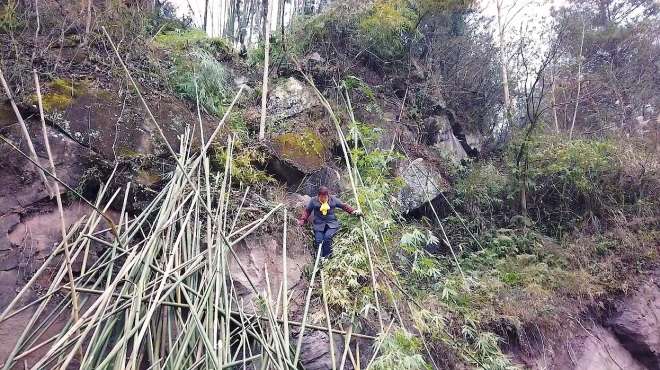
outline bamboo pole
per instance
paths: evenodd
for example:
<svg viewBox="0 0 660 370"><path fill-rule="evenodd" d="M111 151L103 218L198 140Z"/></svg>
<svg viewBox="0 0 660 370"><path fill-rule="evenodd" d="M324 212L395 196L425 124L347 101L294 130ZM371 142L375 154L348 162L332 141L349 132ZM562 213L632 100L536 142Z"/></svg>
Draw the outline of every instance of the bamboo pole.
<svg viewBox="0 0 660 370"><path fill-rule="evenodd" d="M65 217L60 192L59 184L54 182L56 201L60 219L60 228L68 277L71 285L72 307L72 315L74 321L78 321L80 314L79 301L75 286L75 280L73 275L72 264L68 242L65 221ZM33 69L33 75L35 84L41 123L42 132L51 171L56 177L56 171L50 146L48 134L45 122L40 86L37 71Z"/></svg>
<svg viewBox="0 0 660 370"><path fill-rule="evenodd" d="M22 132L25 139L33 162L38 163L39 161L27 127L17 106L14 99L10 89L5 79L4 74L0 67L0 81L2 84L5 93L8 99L20 126ZM51 197L53 196L52 191L49 186L47 178L42 169L38 168L38 171L47 193ZM43 112L42 115L43 118Z"/></svg>

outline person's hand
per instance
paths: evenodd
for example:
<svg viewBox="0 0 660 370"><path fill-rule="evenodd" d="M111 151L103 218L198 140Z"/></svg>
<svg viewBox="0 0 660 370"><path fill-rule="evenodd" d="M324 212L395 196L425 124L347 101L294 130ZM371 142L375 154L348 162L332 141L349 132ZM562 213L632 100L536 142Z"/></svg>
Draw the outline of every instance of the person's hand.
<svg viewBox="0 0 660 370"><path fill-rule="evenodd" d="M303 220L298 219L297 222L297 223L299 226L303 226L305 225L305 221Z"/></svg>

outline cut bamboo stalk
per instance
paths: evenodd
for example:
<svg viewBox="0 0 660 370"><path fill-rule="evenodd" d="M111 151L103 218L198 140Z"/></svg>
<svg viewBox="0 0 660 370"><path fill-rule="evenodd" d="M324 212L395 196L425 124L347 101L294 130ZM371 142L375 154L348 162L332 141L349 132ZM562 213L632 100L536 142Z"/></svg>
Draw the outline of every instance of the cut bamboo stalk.
<svg viewBox="0 0 660 370"><path fill-rule="evenodd" d="M33 161L38 163L39 161L38 157L31 139L29 132L20 112L16 104L8 84L5 79L2 69L0 69L0 81L2 84L5 93L8 99L20 126L25 140L28 146L31 157ZM38 168L38 171L45 188L48 195L52 198L53 194L48 182L46 176L44 172L41 168ZM43 111L41 114L43 121Z"/></svg>
<svg viewBox="0 0 660 370"><path fill-rule="evenodd" d="M66 230L65 219L60 192L59 184L54 181L55 194L60 220L60 228L67 271L69 280L71 285L72 307L73 320L78 322L79 316L79 302L77 293L75 287L75 280L73 274L72 266ZM33 69L33 74L35 85L42 130L44 142L50 166L51 171L55 177L56 171L50 146L48 134L45 122L40 86L37 71ZM47 181L43 172L44 181Z"/></svg>
<svg viewBox="0 0 660 370"><path fill-rule="evenodd" d="M302 324L298 335L298 339L295 353L293 363L297 366L300 355L305 330L307 322L309 309L315 278L317 273L322 249L322 245L319 244L312 274L310 281L306 299L303 313Z"/></svg>
<svg viewBox="0 0 660 370"><path fill-rule="evenodd" d="M337 369L336 365L335 350L335 345L333 337L330 315L327 302L325 281L324 280L323 269L320 272L320 279L322 291L322 296L325 316L326 320L328 337L329 337L330 356L331 356L332 369L335 370Z"/></svg>
<svg viewBox="0 0 660 370"><path fill-rule="evenodd" d="M285 344L286 351L290 351L289 324L289 305L288 282L287 236L288 214L287 208L284 208L283 234L282 267L282 288L283 292L282 297L282 307L283 309L282 316L283 327L284 333L283 333Z"/></svg>

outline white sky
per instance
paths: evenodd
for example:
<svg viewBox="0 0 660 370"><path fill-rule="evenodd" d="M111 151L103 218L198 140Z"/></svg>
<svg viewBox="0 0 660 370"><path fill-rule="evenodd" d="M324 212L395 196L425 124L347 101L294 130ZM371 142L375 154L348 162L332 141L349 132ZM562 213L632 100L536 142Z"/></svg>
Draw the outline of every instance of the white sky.
<svg viewBox="0 0 660 370"><path fill-rule="evenodd" d="M503 19L508 22L510 27L519 27L521 23L539 24L545 19L549 19L552 8L558 8L566 4L568 0L502 0L502 7ZM495 18L497 12L496 8L497 0L478 0L478 7L480 12L485 15Z"/></svg>
<svg viewBox="0 0 660 370"><path fill-rule="evenodd" d="M534 24L538 25L550 16L550 10L554 7L558 7L567 3L567 0L501 0L503 3L503 18L509 22L509 27L520 27L521 23L525 24ZM191 6L196 14L195 18L200 19L203 14L203 6L206 0L170 0L170 2L177 7L180 15L184 15L189 14L189 10ZM495 17L496 13L496 0L478 0L478 10L485 15Z"/></svg>

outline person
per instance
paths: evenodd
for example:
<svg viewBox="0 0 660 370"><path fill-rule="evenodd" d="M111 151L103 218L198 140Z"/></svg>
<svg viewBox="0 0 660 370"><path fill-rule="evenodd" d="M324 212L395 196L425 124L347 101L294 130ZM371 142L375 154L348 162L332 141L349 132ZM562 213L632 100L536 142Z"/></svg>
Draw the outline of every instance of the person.
<svg viewBox="0 0 660 370"><path fill-rule="evenodd" d="M314 216L312 221L316 246L321 245L322 250L321 253L322 257L329 257L332 253L332 239L339 229L340 225L335 213L335 209L339 208L352 215L358 216L362 216L361 211L354 209L334 196L330 195L329 189L325 186L321 186L318 192L318 196L310 200L302 215L298 220L298 225L303 226L313 213Z"/></svg>

